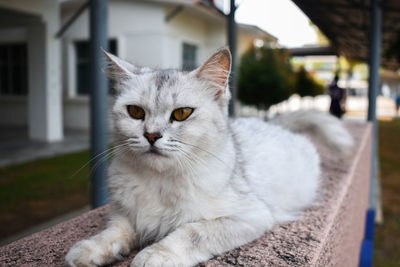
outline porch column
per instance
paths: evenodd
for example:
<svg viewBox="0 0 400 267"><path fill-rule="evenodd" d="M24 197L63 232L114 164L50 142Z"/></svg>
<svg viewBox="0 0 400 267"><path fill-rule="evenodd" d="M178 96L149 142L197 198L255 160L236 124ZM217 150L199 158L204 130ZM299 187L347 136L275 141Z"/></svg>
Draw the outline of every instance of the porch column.
<svg viewBox="0 0 400 267"><path fill-rule="evenodd" d="M371 3L371 12L370 10L371 22L370 49L369 54L369 77L368 84L369 82L368 97L369 98L368 105L368 121L371 121L373 124L373 134L371 174L370 204L370 208L374 208L375 183L376 175L377 153L377 136L378 132L377 128L376 107L376 100L378 93L380 81L379 80L380 55L381 45L382 19L382 0L372 0Z"/></svg>
<svg viewBox="0 0 400 267"><path fill-rule="evenodd" d="M91 138L91 204L94 209L108 203L108 195L106 183L107 171L108 164L107 159L102 160L97 159L100 154L105 152L108 148L107 117L108 101L108 86L107 79L102 71L104 56L100 48L108 49L108 33L107 29L108 25L108 0L90 0L90 76L90 100L91 122L90 134Z"/></svg>
<svg viewBox="0 0 400 267"><path fill-rule="evenodd" d="M62 98L60 74L60 42L54 37L55 30L58 26L58 13L53 16L48 16L40 23L36 23L28 25L28 122L28 129L29 137L34 140L46 142L53 142L62 140L63 136L62 105Z"/></svg>
<svg viewBox="0 0 400 267"><path fill-rule="evenodd" d="M227 17L228 23L227 22L228 28L228 43L231 53L232 57L231 68L231 72L229 82L229 87L231 91L231 98L229 106L229 115L235 118L235 111L236 113L235 107L237 99L237 85L236 81L237 77L237 71L238 69L236 65L237 43L237 25L235 20L235 16L236 8L235 0L230 0L230 12Z"/></svg>

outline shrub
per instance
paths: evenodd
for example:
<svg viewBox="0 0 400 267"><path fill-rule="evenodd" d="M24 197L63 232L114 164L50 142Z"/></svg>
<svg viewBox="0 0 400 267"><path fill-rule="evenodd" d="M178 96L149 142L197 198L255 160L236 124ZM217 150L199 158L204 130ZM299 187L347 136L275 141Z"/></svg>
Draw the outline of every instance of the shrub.
<svg viewBox="0 0 400 267"><path fill-rule="evenodd" d="M316 80L301 66L298 71L294 72L290 63L288 50L282 49L276 49L265 47L257 48L253 46L242 56L239 68L238 91L238 98L242 103L255 106L260 109L268 109L270 106L285 100L295 93L301 96L314 96L325 93L324 86Z"/></svg>
<svg viewBox="0 0 400 267"><path fill-rule="evenodd" d="M325 92L323 85L319 84L305 69L304 67L300 67L298 71L296 73L295 83L296 93L300 95L301 97L308 96L314 96L322 94Z"/></svg>
<svg viewBox="0 0 400 267"><path fill-rule="evenodd" d="M293 71L289 61L289 55L285 49L275 49L264 47L259 48L253 47L242 56L239 68L238 93L239 100L244 104L253 105L261 109L267 109L272 105L280 102L288 98L294 92L293 87Z"/></svg>

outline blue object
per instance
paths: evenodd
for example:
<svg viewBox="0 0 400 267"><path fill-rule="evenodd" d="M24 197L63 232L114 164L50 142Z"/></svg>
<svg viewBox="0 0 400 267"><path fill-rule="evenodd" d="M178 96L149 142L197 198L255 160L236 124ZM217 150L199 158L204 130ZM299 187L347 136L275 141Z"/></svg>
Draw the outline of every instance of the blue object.
<svg viewBox="0 0 400 267"><path fill-rule="evenodd" d="M367 212L366 221L365 236L365 240L372 241L373 243L374 239L375 221L375 210L373 209L369 209Z"/></svg>
<svg viewBox="0 0 400 267"><path fill-rule="evenodd" d="M364 240L362 243L360 259L360 263L359 266L362 267L372 267L373 251L373 241L368 240Z"/></svg>
<svg viewBox="0 0 400 267"><path fill-rule="evenodd" d="M363 241L361 245L361 250L359 266L362 267L372 267L374 238L375 222L375 210L371 208L367 210L366 217L365 236Z"/></svg>

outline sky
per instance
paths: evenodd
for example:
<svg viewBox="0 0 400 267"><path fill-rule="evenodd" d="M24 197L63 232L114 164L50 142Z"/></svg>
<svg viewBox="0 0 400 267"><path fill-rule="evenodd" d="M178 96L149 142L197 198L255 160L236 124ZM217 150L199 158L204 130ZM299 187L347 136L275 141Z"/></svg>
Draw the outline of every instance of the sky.
<svg viewBox="0 0 400 267"><path fill-rule="evenodd" d="M317 36L313 28L309 24L309 20L293 2L289 0L236 0L236 3L240 5L236 12L236 21L240 23L254 24L278 38L278 43L286 47L299 47L308 44L315 44L317 40Z"/></svg>

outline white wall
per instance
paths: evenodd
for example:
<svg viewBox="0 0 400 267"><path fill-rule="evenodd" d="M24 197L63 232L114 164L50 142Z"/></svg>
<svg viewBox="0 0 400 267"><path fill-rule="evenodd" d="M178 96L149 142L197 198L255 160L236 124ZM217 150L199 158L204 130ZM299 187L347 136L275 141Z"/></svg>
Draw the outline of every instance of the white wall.
<svg viewBox="0 0 400 267"><path fill-rule="evenodd" d="M226 21L224 20L218 23L210 23L208 26L206 45L204 53L206 58L213 54L216 50L222 47L227 45L227 34Z"/></svg>
<svg viewBox="0 0 400 267"><path fill-rule="evenodd" d="M129 46L129 40L135 37L142 38L147 38L151 41L159 41L163 33L163 8L160 4L138 1L117 0L109 2L109 16L108 31L109 37L117 40L118 44L118 55L123 58L134 62L142 60L141 56L143 51L136 51ZM71 47L75 41L84 40L88 40L89 36L89 13L87 9L72 25L64 34L63 41L67 43L66 47ZM149 57L150 62L155 61L151 57L152 55L147 48L145 52ZM73 14L63 14L63 21L68 18ZM136 48L141 50L141 46L139 43Z"/></svg>
<svg viewBox="0 0 400 267"><path fill-rule="evenodd" d="M5 126L9 125L16 126L26 126L28 122L27 117L27 98L18 96L8 96L6 97L0 97L0 125Z"/></svg>
<svg viewBox="0 0 400 267"><path fill-rule="evenodd" d="M64 126L66 129L87 130L90 122L89 105L89 100L87 97L83 98L79 98L69 99L64 99L63 104Z"/></svg>
<svg viewBox="0 0 400 267"><path fill-rule="evenodd" d="M207 22L191 14L185 9L184 9L174 17L167 23L165 25L165 33L170 42L171 47L167 50L173 50L170 52L175 52L170 57L176 59L173 67L182 68L182 47L183 43L186 43L197 46L197 55L198 55L196 64L199 65L203 60L205 56L205 46L207 31ZM170 10L166 10L166 14Z"/></svg>
<svg viewBox="0 0 400 267"><path fill-rule="evenodd" d="M198 46L198 65L217 49L226 44L226 38L225 21L223 18L213 17L206 18L201 12L196 12L193 7L187 7L170 21L165 23L165 18L175 7L150 2L138 1L117 0L109 2L109 37L117 39L118 45L118 56L135 64L154 67L171 68L181 68L182 64L182 47L183 41ZM71 53L74 41L87 39L89 26L88 23L88 11L85 11L64 35L63 41L67 44L63 47ZM64 69L70 71L74 69L70 67L75 62L68 62ZM70 81L68 87L68 96L72 96L70 87L74 86L74 82ZM62 15L64 21L73 14L67 13ZM73 80L75 74L69 74L69 80ZM68 56L69 61L74 60Z"/></svg>
<svg viewBox="0 0 400 267"><path fill-rule="evenodd" d="M242 55L244 53L250 48L252 43L254 42L255 38L252 36L248 34L244 33L241 30L240 32L240 38L238 38L238 43L237 47L238 55Z"/></svg>
<svg viewBox="0 0 400 267"><path fill-rule="evenodd" d="M0 30L0 43L5 43L22 42L26 42L27 40L27 31L25 27L18 26L14 26L16 27L2 28Z"/></svg>
<svg viewBox="0 0 400 267"><path fill-rule="evenodd" d="M127 48L124 54L125 54L124 59L134 63L135 64L141 66L146 66L153 67L157 68L164 67L163 62L164 43L165 41L162 34L158 33L127 33L125 37L125 44Z"/></svg>
<svg viewBox="0 0 400 267"><path fill-rule="evenodd" d="M78 97L70 99L64 99L63 107L64 121L64 126L66 129L79 130L88 130L90 122L89 103L89 99L86 97ZM109 111L107 119L109 120L109 131L113 131L113 127L110 117L111 113L110 112L113 105L113 101L114 101L112 97L110 97L108 103L108 111Z"/></svg>
<svg viewBox="0 0 400 267"><path fill-rule="evenodd" d="M158 67L166 67L160 64L160 59L163 58L163 45L164 39L163 32L164 14L163 7L157 4L139 1L116 0L109 2L109 23L108 27L109 37L117 40L117 46L118 56L135 64ZM87 129L89 126L89 105L88 96L77 96L76 91L75 47L74 46L75 41L88 40L89 36L89 13L87 9L64 34L63 39L63 66L65 81L63 82L64 90L64 122L65 128L80 129ZM62 18L63 22L73 14L65 13Z"/></svg>
<svg viewBox="0 0 400 267"><path fill-rule="evenodd" d="M226 41L225 20L217 16L207 15L200 11L194 7L186 7L166 24L165 25L165 34L170 41L166 53L173 54L165 59L170 61L165 63L165 65L172 61L175 68L182 68L182 44L186 43L198 46L197 57L197 65L201 64L213 53L219 48L226 45ZM171 7L165 7L165 16L170 13L173 8Z"/></svg>

